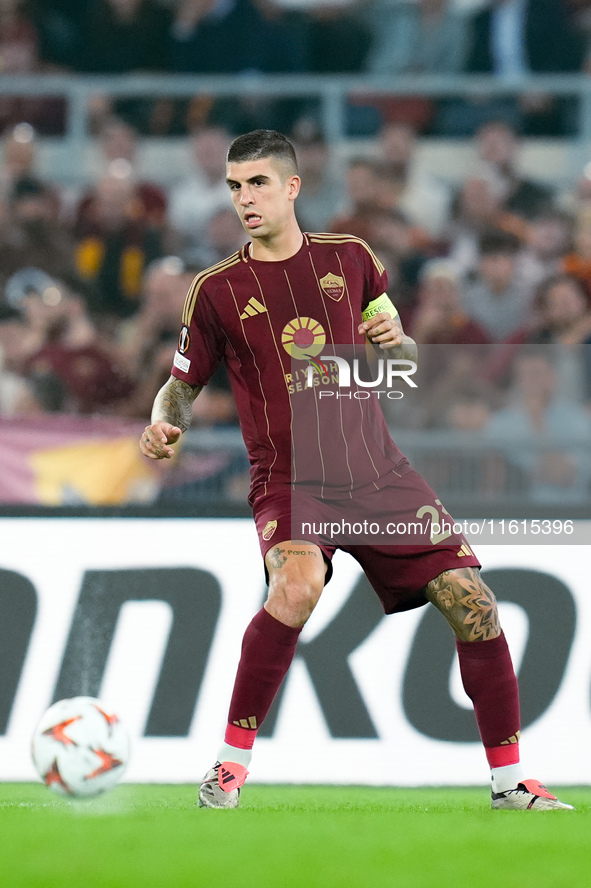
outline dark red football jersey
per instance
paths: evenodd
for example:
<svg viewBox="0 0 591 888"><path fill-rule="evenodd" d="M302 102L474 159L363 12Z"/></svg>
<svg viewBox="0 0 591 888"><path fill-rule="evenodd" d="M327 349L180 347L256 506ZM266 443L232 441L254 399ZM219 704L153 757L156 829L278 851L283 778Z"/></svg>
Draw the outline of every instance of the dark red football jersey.
<svg viewBox="0 0 591 888"><path fill-rule="evenodd" d="M366 305L387 291L387 277L382 264L362 240L348 235L305 234L302 246L294 256L278 262L256 260L250 257L249 246L196 276L187 296L172 374L192 385L206 385L221 360L226 364L252 469L253 493L264 493L269 483L298 481L317 495L337 498L367 486L381 488L404 458L389 435L378 399L318 398L320 386L306 387L309 361L334 352L333 346L356 346L364 353L366 340L357 331Z"/></svg>

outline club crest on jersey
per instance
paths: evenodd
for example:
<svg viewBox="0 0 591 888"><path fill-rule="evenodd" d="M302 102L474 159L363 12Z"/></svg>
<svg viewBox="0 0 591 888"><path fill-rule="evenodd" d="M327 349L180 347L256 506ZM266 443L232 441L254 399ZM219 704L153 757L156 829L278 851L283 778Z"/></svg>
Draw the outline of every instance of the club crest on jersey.
<svg viewBox="0 0 591 888"><path fill-rule="evenodd" d="M343 277L338 275L329 273L319 280L320 285L323 290L332 300L339 302L343 295L345 290L345 283Z"/></svg>
<svg viewBox="0 0 591 888"><path fill-rule="evenodd" d="M277 520L268 521L264 528L262 535L263 540L267 541L271 539L271 538L275 532L278 523Z"/></svg>
<svg viewBox="0 0 591 888"><path fill-rule="evenodd" d="M183 355L188 351L190 344L190 334L189 330L187 326L182 326L179 336L178 350L181 355Z"/></svg>
<svg viewBox="0 0 591 888"><path fill-rule="evenodd" d="M320 354L326 343L326 333L321 324L313 318L305 317L296 317L283 328L281 339L283 347L291 357L297 360L306 360Z"/></svg>

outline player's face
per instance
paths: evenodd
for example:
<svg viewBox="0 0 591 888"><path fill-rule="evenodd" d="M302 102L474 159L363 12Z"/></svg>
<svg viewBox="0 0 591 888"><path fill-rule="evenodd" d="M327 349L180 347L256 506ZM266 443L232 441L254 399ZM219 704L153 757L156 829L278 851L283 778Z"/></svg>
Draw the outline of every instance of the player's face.
<svg viewBox="0 0 591 888"><path fill-rule="evenodd" d="M226 168L226 177L234 205L243 226L251 238L272 238L281 234L294 219L294 202L299 192L300 180L297 175L287 175L282 165L270 158L262 158L257 160L240 163L227 163Z"/></svg>

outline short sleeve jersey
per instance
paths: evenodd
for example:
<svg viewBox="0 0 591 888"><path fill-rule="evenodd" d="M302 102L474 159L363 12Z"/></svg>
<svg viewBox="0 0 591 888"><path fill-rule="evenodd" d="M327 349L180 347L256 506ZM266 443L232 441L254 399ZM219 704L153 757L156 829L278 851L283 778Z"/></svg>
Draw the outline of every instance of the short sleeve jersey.
<svg viewBox="0 0 591 888"><path fill-rule="evenodd" d="M187 294L172 375L192 385L206 385L219 363L225 361L251 466L253 494L273 483L301 481L323 489L329 464L340 493L370 485L382 487L386 477L404 458L391 439L377 399L363 403L341 400L321 417L320 427L305 433L309 449L297 467L294 455L294 408L305 389L309 357L329 353L332 345L357 345L364 348L364 337L357 332L366 305L387 291L387 278L383 265L363 240L348 235L305 234L300 250L287 260L272 262L252 259L248 246L197 276Z"/></svg>

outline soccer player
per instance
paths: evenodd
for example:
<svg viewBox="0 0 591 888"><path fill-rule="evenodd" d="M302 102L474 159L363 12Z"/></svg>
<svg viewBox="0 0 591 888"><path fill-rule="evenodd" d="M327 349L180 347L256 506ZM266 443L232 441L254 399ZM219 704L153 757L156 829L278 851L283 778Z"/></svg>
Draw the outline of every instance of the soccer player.
<svg viewBox="0 0 591 888"><path fill-rule="evenodd" d="M505 637L500 627L495 596L479 577L479 562L463 537L449 532L389 545L333 539L315 531L329 515L351 514L351 505L404 522L426 514L434 523L447 514L434 492L410 466L390 437L377 400L320 398L323 368L310 386L302 384L311 360L340 344L364 349L368 341L378 352L401 360L415 357L416 345L403 331L396 310L386 295L387 281L383 266L364 242L352 236L302 233L294 212L300 184L294 148L285 137L275 131L260 130L237 137L229 148L226 167L229 192L250 242L232 256L196 276L187 296L171 377L155 397L151 420L140 440L141 453L152 459L171 458L175 443L190 425L193 402L220 362L226 363L251 464L250 497L268 581L268 598L246 629L229 712L226 734L215 764L206 774L199 791L199 805L206 807L236 807L247 774L254 740L293 659L298 638L332 573L331 561L336 546L350 553L361 565L388 614L431 603L442 612L455 634L464 688L474 705L477 722L491 771L493 808L536 810L567 808L536 780L526 779L519 758L520 719L517 681ZM305 434L309 450L302 456L292 416L304 397L312 398L318 417L326 402L339 402L311 434ZM312 533L295 534L294 510L311 521ZM306 373L294 372L298 363Z"/></svg>

